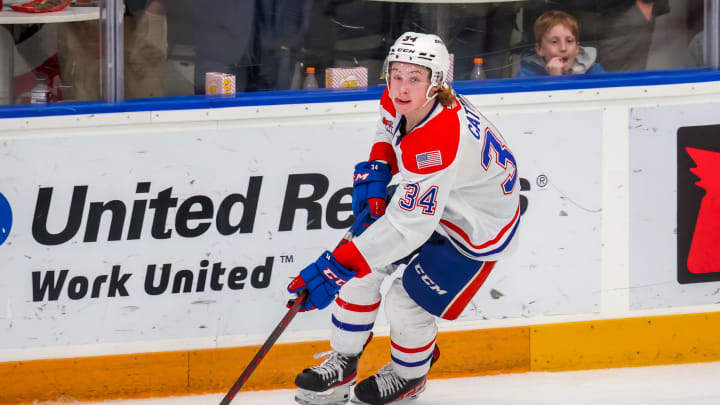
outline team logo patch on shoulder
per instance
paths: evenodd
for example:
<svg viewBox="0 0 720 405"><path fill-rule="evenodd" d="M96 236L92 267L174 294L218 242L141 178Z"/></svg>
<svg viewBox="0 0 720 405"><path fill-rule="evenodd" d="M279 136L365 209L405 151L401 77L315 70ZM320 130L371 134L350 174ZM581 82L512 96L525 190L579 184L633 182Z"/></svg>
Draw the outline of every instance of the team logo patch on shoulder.
<svg viewBox="0 0 720 405"><path fill-rule="evenodd" d="M434 166L438 166L442 165L442 158L440 150L433 151L422 153L416 155L416 159L417 167L421 169Z"/></svg>
<svg viewBox="0 0 720 405"><path fill-rule="evenodd" d="M385 129L388 133L392 134L394 133L393 128L393 121L386 119L388 118L382 117L382 124L385 128Z"/></svg>

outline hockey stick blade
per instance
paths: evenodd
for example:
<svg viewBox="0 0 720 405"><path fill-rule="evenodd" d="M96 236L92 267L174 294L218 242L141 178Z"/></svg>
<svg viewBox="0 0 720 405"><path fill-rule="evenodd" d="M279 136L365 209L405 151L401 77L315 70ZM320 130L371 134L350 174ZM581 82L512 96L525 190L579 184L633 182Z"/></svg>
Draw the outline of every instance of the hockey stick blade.
<svg viewBox="0 0 720 405"><path fill-rule="evenodd" d="M293 319L308 298L308 290L301 290L299 297L295 300L290 302L290 308L260 348L254 357L234 384L221 401L219 405L229 405L240 389L245 383L274 344Z"/></svg>

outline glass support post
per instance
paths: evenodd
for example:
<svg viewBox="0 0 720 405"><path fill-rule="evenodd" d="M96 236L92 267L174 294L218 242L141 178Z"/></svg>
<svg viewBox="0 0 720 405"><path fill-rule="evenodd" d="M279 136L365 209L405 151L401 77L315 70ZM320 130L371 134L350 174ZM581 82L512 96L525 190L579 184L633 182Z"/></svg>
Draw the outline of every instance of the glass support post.
<svg viewBox="0 0 720 405"><path fill-rule="evenodd" d="M716 70L720 69L720 0L705 0L704 25L704 43L703 47L704 53L704 61L705 65Z"/></svg>
<svg viewBox="0 0 720 405"><path fill-rule="evenodd" d="M101 64L101 96L104 101L112 103L116 103L124 101L124 29L123 24L124 4L122 0L101 0L100 5Z"/></svg>

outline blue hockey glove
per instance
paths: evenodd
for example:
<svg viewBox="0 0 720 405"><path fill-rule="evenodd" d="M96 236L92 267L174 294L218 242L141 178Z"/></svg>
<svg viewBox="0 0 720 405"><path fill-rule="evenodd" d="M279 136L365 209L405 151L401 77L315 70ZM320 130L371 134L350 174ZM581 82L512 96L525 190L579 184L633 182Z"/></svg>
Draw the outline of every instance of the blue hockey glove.
<svg viewBox="0 0 720 405"><path fill-rule="evenodd" d="M382 216L385 211L386 197L387 193L386 188L392 177L390 166L385 163L377 161L368 161L359 163L355 167L353 186L353 198L352 203L353 213L357 218L365 207L370 207L370 213L376 217Z"/></svg>
<svg viewBox="0 0 720 405"><path fill-rule="evenodd" d="M299 275L294 278L287 288L290 293L298 293L304 289L308 289L308 298L299 311L307 311L315 308L322 309L326 308L334 300L335 296L343 285L348 281L353 278L356 272L345 268L339 264L330 251L326 251L321 255L317 261L309 265L301 271Z"/></svg>
<svg viewBox="0 0 720 405"><path fill-rule="evenodd" d="M352 225L348 231L354 236L352 237L356 237L363 233L371 224L375 222L378 217L371 214L369 207L365 207L361 212Z"/></svg>

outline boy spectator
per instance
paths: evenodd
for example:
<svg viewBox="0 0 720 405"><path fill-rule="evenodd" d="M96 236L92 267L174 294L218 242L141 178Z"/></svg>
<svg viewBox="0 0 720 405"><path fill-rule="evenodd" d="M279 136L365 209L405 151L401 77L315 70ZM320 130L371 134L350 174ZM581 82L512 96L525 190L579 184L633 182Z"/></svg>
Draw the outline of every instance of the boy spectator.
<svg viewBox="0 0 720 405"><path fill-rule="evenodd" d="M532 77L537 76L593 73L605 73L604 69L596 62L597 52L595 48L579 46L579 27L576 19L568 13L556 10L551 10L542 14L536 21L534 26L535 40L535 52L527 55L521 59L520 69L515 77Z"/></svg>

